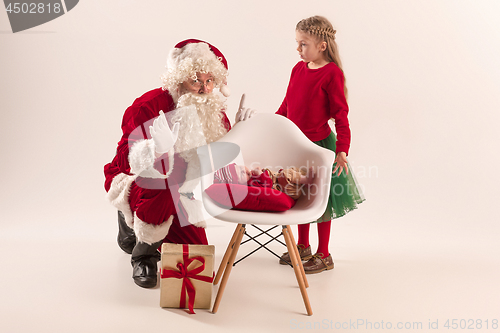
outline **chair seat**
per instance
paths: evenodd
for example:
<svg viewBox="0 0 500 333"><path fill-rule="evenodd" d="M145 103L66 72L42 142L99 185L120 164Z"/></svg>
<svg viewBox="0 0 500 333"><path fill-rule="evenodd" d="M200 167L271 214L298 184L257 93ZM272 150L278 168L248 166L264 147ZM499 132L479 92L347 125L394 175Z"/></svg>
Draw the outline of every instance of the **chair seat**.
<svg viewBox="0 0 500 333"><path fill-rule="evenodd" d="M323 203L319 201L315 202L308 200L304 197L299 199L291 209L283 212L270 212L248 211L237 210L222 208L215 203L206 193L203 193L203 203L206 210L211 216L223 221L242 224L273 225L293 225L316 221L324 212ZM310 211L313 209L317 210L315 214ZM321 207L315 207L314 204Z"/></svg>

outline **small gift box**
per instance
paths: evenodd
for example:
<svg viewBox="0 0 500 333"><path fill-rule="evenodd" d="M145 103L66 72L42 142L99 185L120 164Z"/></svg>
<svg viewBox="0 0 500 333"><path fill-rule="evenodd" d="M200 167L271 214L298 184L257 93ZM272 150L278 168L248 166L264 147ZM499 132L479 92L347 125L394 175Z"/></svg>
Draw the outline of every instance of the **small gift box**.
<svg viewBox="0 0 500 333"><path fill-rule="evenodd" d="M193 308L208 309L211 307L211 301L214 272L214 255L215 247L210 245L177 244L163 243L161 257L160 307L185 308L189 308L190 312L194 313Z"/></svg>

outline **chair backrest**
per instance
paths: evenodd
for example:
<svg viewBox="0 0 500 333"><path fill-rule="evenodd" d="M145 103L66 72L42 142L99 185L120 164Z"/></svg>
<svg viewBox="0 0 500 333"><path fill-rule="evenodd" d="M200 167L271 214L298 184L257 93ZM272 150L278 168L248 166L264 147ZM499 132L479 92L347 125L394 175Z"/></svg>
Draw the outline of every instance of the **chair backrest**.
<svg viewBox="0 0 500 333"><path fill-rule="evenodd" d="M218 206L203 192L203 201L205 208L210 215L218 219L237 223L258 224L295 224L311 222L320 217L325 211L330 187L331 171L335 156L334 152L320 147L309 140L295 124L283 116L272 114L258 114L247 120L239 122L221 139L217 143L227 142L239 145L239 152L232 147L230 161L224 165L234 162L251 167L269 168L274 171L289 167L316 167L317 174L308 194L300 197L294 207L288 211L276 213L227 210ZM213 170L206 170L213 165L207 146L197 148L202 168L202 190L208 188L213 182Z"/></svg>

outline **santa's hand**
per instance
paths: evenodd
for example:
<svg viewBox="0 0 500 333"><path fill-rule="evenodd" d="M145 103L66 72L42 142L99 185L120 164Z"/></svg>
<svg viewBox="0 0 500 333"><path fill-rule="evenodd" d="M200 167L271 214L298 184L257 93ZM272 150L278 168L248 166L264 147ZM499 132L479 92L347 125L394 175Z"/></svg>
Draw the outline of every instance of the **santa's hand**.
<svg viewBox="0 0 500 333"><path fill-rule="evenodd" d="M244 121L252 117L256 112L255 110L248 108L244 107L245 94L242 94L239 107L235 118L235 124L239 122L240 121Z"/></svg>
<svg viewBox="0 0 500 333"><path fill-rule="evenodd" d="M155 150L157 154L163 154L170 150L174 145L177 139L178 135L179 127L179 123L174 123L172 130L170 129L164 113L160 110L160 115L154 120L153 125L149 127L151 136L154 142L155 146Z"/></svg>

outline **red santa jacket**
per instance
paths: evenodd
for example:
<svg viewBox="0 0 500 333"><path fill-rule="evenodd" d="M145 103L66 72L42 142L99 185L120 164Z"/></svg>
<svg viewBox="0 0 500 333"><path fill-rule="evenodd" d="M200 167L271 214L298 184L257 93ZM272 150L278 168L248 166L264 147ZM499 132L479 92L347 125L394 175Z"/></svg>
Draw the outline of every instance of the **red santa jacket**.
<svg viewBox="0 0 500 333"><path fill-rule="evenodd" d="M114 177L121 173L130 175L129 150L132 145L139 140L150 139L149 126L153 119L158 116L161 109L165 114L177 108L169 91L158 88L145 93L133 102L133 103L125 112L121 125L123 134L121 139L118 143L117 151L115 156L112 161L104 166L105 181L104 186L106 191L109 191ZM177 180L178 183L182 183L185 177L186 163L181 157L176 154L173 172L170 177ZM168 169L168 158L166 153L162 158L155 160L154 168L163 173ZM224 112L223 119L224 126L229 130L231 128L229 120Z"/></svg>

